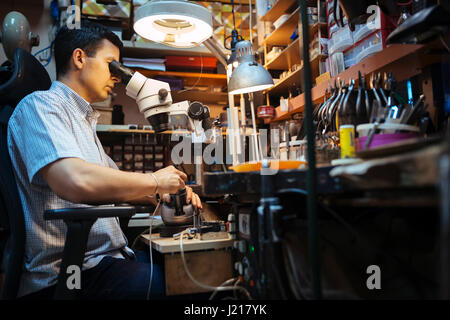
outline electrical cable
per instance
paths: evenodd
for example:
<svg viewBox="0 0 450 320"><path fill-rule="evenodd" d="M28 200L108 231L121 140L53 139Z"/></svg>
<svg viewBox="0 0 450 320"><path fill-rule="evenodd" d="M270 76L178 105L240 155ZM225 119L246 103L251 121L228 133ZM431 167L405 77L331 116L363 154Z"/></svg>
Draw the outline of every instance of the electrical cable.
<svg viewBox="0 0 450 320"><path fill-rule="evenodd" d="M150 277L147 295L147 300L151 299L150 298L150 295L152 283L153 272L153 268L152 249L151 241L152 233L152 229L154 217L155 214L158 210L161 203L161 198L160 200L159 198L158 203L152 215L149 231L149 244L150 264Z"/></svg>
<svg viewBox="0 0 450 320"><path fill-rule="evenodd" d="M232 282L236 281L236 278L232 278L230 279L229 279L225 281L221 284L220 283L219 287L228 285L229 284ZM211 295L209 299L210 300L212 300L217 293L219 291L215 290Z"/></svg>
<svg viewBox="0 0 450 320"><path fill-rule="evenodd" d="M253 47L253 40L252 23L252 0L249 0L249 28L250 38L250 42L252 45Z"/></svg>
<svg viewBox="0 0 450 320"><path fill-rule="evenodd" d="M47 60L47 61L43 66L45 67L49 65L52 59L53 55L53 49L55 41L56 35L58 34L60 26L60 13L58 13L58 17L56 21L56 31L54 37L52 37L51 36L49 32L49 40L52 38L52 39L49 46L40 50L34 54L35 57L48 50L50 51L49 56L48 58L43 58L43 60ZM53 30L55 26L53 26L51 30L53 31Z"/></svg>
<svg viewBox="0 0 450 320"><path fill-rule="evenodd" d="M306 299L302 293L303 289L300 281L298 277L298 273L296 271L296 266L294 262L294 259L292 251L288 242L285 242L284 247L285 251L284 252L283 257L285 261L286 273L289 279L289 285L292 292L294 296L297 300Z"/></svg>
<svg viewBox="0 0 450 320"><path fill-rule="evenodd" d="M445 41L442 35L440 35L440 39L442 43L446 49L449 53L450 55L450 49L446 42Z"/></svg>
<svg viewBox="0 0 450 320"><path fill-rule="evenodd" d="M357 240L361 247L363 247L374 250L377 253L387 258L391 259L406 270L415 280L420 279L427 282L427 283L435 285L434 281L426 277L419 272L415 270L406 263L400 258L389 253L381 250L372 245L367 241L361 237L359 233L336 212L329 207L323 204L324 203L319 203L320 207L323 209L333 217L347 229L354 237ZM290 192L305 195L305 191L301 189L295 188L290 188L281 191L284 191L278 193L286 193ZM321 238L326 238L323 234Z"/></svg>
<svg viewBox="0 0 450 320"><path fill-rule="evenodd" d="M249 300L251 300L252 299L249 293L244 287L238 286L230 286L232 287L224 286L217 286L219 287L207 285L200 282L195 279L190 272L187 266L185 259L183 247L183 241L184 235L188 235L190 233L186 230L185 230L181 233L180 240L180 248L181 256L184 267L187 274L191 280L193 282L198 286L203 288L206 289L214 291L221 291L234 290L238 289L244 292Z"/></svg>
<svg viewBox="0 0 450 320"><path fill-rule="evenodd" d="M235 287L240 283L242 282L241 279L238 278L234 284ZM234 290L233 293L233 295L236 300L238 299L236 293L237 290Z"/></svg>
<svg viewBox="0 0 450 320"><path fill-rule="evenodd" d="M203 58L201 55L200 58L201 64L200 75L194 85L185 89L178 91L178 93L180 93L192 90L192 89L196 88L197 85L202 78L203 72ZM198 43L197 45L199 45Z"/></svg>

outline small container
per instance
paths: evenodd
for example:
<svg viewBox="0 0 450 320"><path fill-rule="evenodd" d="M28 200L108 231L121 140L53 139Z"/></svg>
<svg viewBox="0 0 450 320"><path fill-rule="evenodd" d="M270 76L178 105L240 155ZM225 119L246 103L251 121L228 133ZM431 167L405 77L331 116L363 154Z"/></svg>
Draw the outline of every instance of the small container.
<svg viewBox="0 0 450 320"><path fill-rule="evenodd" d="M273 106L267 105L262 105L264 106L259 106L257 109L257 117L260 118L273 118L275 115L275 110Z"/></svg>
<svg viewBox="0 0 450 320"><path fill-rule="evenodd" d="M307 144L306 140L298 140L290 142L290 160L307 161L306 158L306 148Z"/></svg>
<svg viewBox="0 0 450 320"><path fill-rule="evenodd" d="M416 138L418 137L418 133L404 132L403 133L381 134L374 134L371 142L368 149L372 149L372 148L384 146L405 140ZM360 138L356 139L356 150L360 151L364 150L365 145L368 138L368 135Z"/></svg>
<svg viewBox="0 0 450 320"><path fill-rule="evenodd" d="M287 145L284 141L283 143L280 143L279 150L279 154L280 160L288 160L287 149Z"/></svg>
<svg viewBox="0 0 450 320"><path fill-rule="evenodd" d="M354 125L342 125L339 129L340 137L341 157L342 159L347 158L351 158L355 157L355 129Z"/></svg>
<svg viewBox="0 0 450 320"><path fill-rule="evenodd" d="M385 122L385 123L379 125L378 128L381 134L390 134L398 132L411 132L417 133L421 130L417 127L412 125ZM374 124L372 123L367 123L365 124L361 124L356 127L356 131L357 131L360 138L368 135L370 131L374 128Z"/></svg>
<svg viewBox="0 0 450 320"><path fill-rule="evenodd" d="M287 21L290 16L289 14L284 14L282 15L273 23L275 27L276 28L280 27L285 21Z"/></svg>

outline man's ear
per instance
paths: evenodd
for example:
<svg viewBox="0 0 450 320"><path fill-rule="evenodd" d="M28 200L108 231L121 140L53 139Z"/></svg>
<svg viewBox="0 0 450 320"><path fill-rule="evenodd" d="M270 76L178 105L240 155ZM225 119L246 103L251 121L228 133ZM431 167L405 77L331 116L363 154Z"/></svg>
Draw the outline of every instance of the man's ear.
<svg viewBox="0 0 450 320"><path fill-rule="evenodd" d="M86 55L85 53L82 49L78 48L77 48L73 51L72 56L72 60L76 70L81 70L84 66L86 62Z"/></svg>

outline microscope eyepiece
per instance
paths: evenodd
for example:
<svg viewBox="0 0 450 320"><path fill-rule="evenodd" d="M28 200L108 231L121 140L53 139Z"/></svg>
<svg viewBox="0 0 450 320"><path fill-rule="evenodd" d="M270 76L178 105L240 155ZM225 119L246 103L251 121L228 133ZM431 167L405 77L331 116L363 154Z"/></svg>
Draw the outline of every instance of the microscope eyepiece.
<svg viewBox="0 0 450 320"><path fill-rule="evenodd" d="M134 71L124 66L119 62L115 60L113 60L113 61L109 63L109 69L111 73L112 74L117 76L121 78L122 83L127 84L128 84L134 73Z"/></svg>

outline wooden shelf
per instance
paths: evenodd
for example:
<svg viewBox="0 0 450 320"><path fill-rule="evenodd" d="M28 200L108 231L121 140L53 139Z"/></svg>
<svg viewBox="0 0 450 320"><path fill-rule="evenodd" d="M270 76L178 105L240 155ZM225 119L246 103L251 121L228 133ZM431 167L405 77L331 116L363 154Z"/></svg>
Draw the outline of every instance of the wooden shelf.
<svg viewBox="0 0 450 320"><path fill-rule="evenodd" d="M324 22L318 22L311 26L310 25L310 30L309 37L310 35L310 40L312 40L315 33L315 32L319 30L319 28L326 32L328 24Z"/></svg>
<svg viewBox="0 0 450 320"><path fill-rule="evenodd" d="M267 92L274 95L281 95L288 96L289 92L289 89L295 85L300 86L303 81L303 66L289 75L288 76L266 91ZM319 74L319 63L324 60L328 56L321 55L317 55L311 62L312 74Z"/></svg>
<svg viewBox="0 0 450 320"><path fill-rule="evenodd" d="M285 22L276 29L268 36L264 39L263 43L266 45L272 45L287 46L292 41L290 37L294 31L298 26L299 18L299 8L297 8L289 17Z"/></svg>
<svg viewBox="0 0 450 320"><path fill-rule="evenodd" d="M260 19L263 21L268 21L273 22L275 21L298 1L294 0L278 0L273 6L270 10L267 11L265 15Z"/></svg>
<svg viewBox="0 0 450 320"><path fill-rule="evenodd" d="M299 2L296 0L278 0L273 6L270 10L268 10L264 16L259 20L264 21L275 22L281 15L285 13L296 4ZM317 5L317 0L307 0L306 2L308 7L316 7Z"/></svg>
<svg viewBox="0 0 450 320"><path fill-rule="evenodd" d="M226 92L201 91L195 90L190 90L186 91L182 90L180 91L171 91L171 95L174 102L178 102L186 100L191 101L189 102L198 101L207 105L219 105L228 106L228 93ZM239 94L234 96L235 103L239 103Z"/></svg>
<svg viewBox="0 0 450 320"><path fill-rule="evenodd" d="M353 66L327 81L313 87L311 91L313 103L322 103L325 92L329 85L339 78L347 82L351 79L358 79L358 70L363 74L368 75L375 72L394 72L397 81L401 81L421 73L421 69L425 66L442 60L442 55L434 53L431 49L427 51L424 45L395 44L388 47ZM285 112L281 112L280 107L276 107L276 117L271 121L275 122L289 119L292 115L303 111L305 100L304 94L302 94L289 100L289 111Z"/></svg>
<svg viewBox="0 0 450 320"><path fill-rule="evenodd" d="M265 68L269 70L290 70L292 66L296 64L300 64L302 61L300 47L300 37L299 37L287 46L278 56L274 58L270 61L265 64ZM310 27L310 39L319 28L327 27L326 23L317 23Z"/></svg>
<svg viewBox="0 0 450 320"><path fill-rule="evenodd" d="M293 42L286 48L277 56L267 63L266 63L264 67L269 70L290 70L293 65L298 64L302 62L299 43L299 38L298 38Z"/></svg>
<svg viewBox="0 0 450 320"><path fill-rule="evenodd" d="M194 86L194 85L201 86L227 86L227 78L226 74L216 74L200 73L184 72L164 71L160 71L150 70L138 68L133 68L142 74L147 77L153 78L157 76L171 77L174 78L183 78L185 87Z"/></svg>

